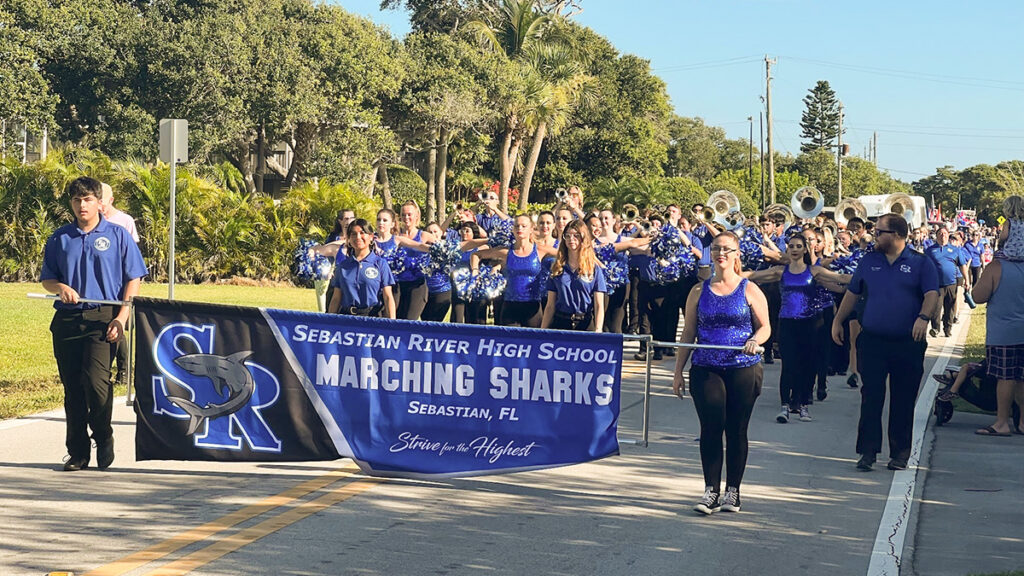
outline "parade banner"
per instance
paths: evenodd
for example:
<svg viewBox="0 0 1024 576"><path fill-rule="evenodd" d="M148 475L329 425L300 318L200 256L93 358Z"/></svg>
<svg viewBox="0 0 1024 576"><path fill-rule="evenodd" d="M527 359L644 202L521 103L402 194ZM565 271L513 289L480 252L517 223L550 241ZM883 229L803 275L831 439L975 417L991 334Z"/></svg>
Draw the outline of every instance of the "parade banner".
<svg viewBox="0 0 1024 576"><path fill-rule="evenodd" d="M294 461L351 458L369 475L416 477L461 476L518 471L584 462L619 453L616 435L620 401L622 337L618 335L406 321L136 298L136 456L140 460Z"/></svg>

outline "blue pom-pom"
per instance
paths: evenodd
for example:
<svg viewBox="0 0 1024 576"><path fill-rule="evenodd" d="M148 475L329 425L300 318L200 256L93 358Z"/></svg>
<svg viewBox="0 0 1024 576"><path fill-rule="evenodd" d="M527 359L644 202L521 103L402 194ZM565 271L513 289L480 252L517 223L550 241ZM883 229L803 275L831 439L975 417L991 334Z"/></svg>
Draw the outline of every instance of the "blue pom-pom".
<svg viewBox="0 0 1024 576"><path fill-rule="evenodd" d="M679 229L674 226L666 224L660 230L656 236L650 243L650 249L653 256L659 260L665 260L677 257L683 248Z"/></svg>
<svg viewBox="0 0 1024 576"><path fill-rule="evenodd" d="M658 259L657 262L658 265L656 269L655 280L657 284L666 284L675 282L679 280L682 272L681 267L681 258L669 258L667 259Z"/></svg>
<svg viewBox="0 0 1024 576"><path fill-rule="evenodd" d="M504 291L507 281L505 277L492 268L486 265L481 265L479 273L474 276L474 285L471 299L476 300L492 300L500 296Z"/></svg>
<svg viewBox="0 0 1024 576"><path fill-rule="evenodd" d="M510 248L513 244L513 220L507 219L496 222L488 234L488 245L495 248Z"/></svg>
<svg viewBox="0 0 1024 576"><path fill-rule="evenodd" d="M397 276L401 274L406 270L406 266L404 250L401 249L395 244L386 249L380 249L379 253L387 262L393 275Z"/></svg>
<svg viewBox="0 0 1024 576"><path fill-rule="evenodd" d="M532 286L532 300L546 300L547 296L547 283L550 277L551 273L549 266L542 266L541 270Z"/></svg>
<svg viewBox="0 0 1024 576"><path fill-rule="evenodd" d="M429 255L427 268L423 272L428 275L432 275L436 273L442 273L447 274L456 266L461 262L461 256L460 243L457 239L445 238L431 245L428 254Z"/></svg>
<svg viewBox="0 0 1024 576"><path fill-rule="evenodd" d="M740 240L740 254L743 267L748 270L756 270L761 269L764 263L764 255L763 250L759 243L752 240L749 235L744 235Z"/></svg>
<svg viewBox="0 0 1024 576"><path fill-rule="evenodd" d="M604 273L609 293L614 291L628 283L628 266L624 264L619 260L613 259L605 264Z"/></svg>
<svg viewBox="0 0 1024 576"><path fill-rule="evenodd" d="M331 276L333 269L333 262L327 257L317 254L310 255L310 249L319 244L317 242L309 239L301 239L294 253L295 276L304 281L315 280L326 280Z"/></svg>
<svg viewBox="0 0 1024 576"><path fill-rule="evenodd" d="M465 301L471 300L473 288L473 274L469 267L462 266L454 269L451 274L452 285L458 298Z"/></svg>

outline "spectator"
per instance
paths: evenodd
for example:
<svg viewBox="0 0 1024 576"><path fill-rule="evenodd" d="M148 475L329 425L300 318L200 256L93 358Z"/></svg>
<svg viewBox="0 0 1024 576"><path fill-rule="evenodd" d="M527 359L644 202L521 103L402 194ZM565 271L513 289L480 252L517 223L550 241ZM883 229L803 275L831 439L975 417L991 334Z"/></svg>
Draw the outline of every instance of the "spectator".
<svg viewBox="0 0 1024 576"><path fill-rule="evenodd" d="M988 303L986 314L986 358L988 374L997 379L997 410L996 421L991 425L976 431L978 435L1009 436L1012 428L1010 420L1011 406L1014 400L1024 407L1024 332L1021 328L1024 324L1024 263L995 258L985 269L973 294L975 302ZM1020 430L1022 422L1017 421L1014 425Z"/></svg>

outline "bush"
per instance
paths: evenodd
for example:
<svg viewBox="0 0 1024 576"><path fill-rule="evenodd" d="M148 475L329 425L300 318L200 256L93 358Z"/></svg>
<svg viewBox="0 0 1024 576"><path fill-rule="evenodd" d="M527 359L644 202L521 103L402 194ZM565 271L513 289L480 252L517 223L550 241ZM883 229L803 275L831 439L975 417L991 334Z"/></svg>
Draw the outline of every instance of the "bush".
<svg viewBox="0 0 1024 576"><path fill-rule="evenodd" d="M338 208L353 208L358 216L372 220L380 205L348 183L334 183L324 180L296 185L278 200L263 194L248 194L240 184L240 174L229 165L212 166L181 166L176 173L176 280L183 282L199 282L241 276L257 279L278 280L289 279L292 253L300 237L321 240L333 227ZM114 162L100 153L76 148L55 151L45 161L23 165L15 158L0 159L0 218L11 224L0 231L0 281L36 281L40 274L45 241L58 227L72 220L68 201L63 192L69 182L80 175L90 175L113 185L116 205L136 218L141 250L153 281L166 281L169 252L170 169L166 164L146 164L136 161Z"/></svg>
<svg viewBox="0 0 1024 576"><path fill-rule="evenodd" d="M393 206L397 208L409 200L413 200L422 208L426 197L427 185L424 179L414 171L402 165L392 164L387 167Z"/></svg>

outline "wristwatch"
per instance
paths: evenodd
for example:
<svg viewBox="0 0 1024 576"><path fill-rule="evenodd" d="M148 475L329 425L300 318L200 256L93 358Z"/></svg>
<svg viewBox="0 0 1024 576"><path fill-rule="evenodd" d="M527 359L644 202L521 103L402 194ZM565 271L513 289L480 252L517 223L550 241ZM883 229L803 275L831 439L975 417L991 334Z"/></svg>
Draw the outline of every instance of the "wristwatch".
<svg viewBox="0 0 1024 576"><path fill-rule="evenodd" d="M922 313L923 314L918 314L918 318L927 322L927 321L931 321L932 318L931 317L927 315Z"/></svg>

